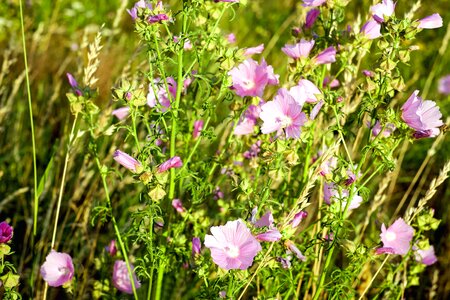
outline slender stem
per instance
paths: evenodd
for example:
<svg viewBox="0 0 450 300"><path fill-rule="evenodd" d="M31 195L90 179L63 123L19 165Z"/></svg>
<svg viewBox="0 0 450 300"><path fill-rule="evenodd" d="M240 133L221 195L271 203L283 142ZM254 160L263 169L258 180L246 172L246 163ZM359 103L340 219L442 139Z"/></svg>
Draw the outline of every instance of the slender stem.
<svg viewBox="0 0 450 300"><path fill-rule="evenodd" d="M377 271L374 275L369 283L366 287L365 289L359 298L359 300L362 300L364 296L368 290L371 286L373 282L383 267L384 265L387 261L390 255L388 254L380 266Z"/></svg>
<svg viewBox="0 0 450 300"><path fill-rule="evenodd" d="M34 127L33 115L30 83L29 76L29 72L27 60L27 56L25 36L24 22L23 13L22 0L20 0L19 3L21 28L22 40L23 54L25 70L26 84L28 100L29 113L32 144L33 168L34 191L33 200L34 198L33 205L33 235L36 236L37 232L37 224L38 210L39 206L37 194L37 172L36 153L36 149Z"/></svg>
<svg viewBox="0 0 450 300"><path fill-rule="evenodd" d="M329 266L331 262L331 258L332 258L335 247L333 245L328 253L326 261L324 267L323 271L322 271L318 286L315 294L312 300L317 300L319 297L323 289L323 287Z"/></svg>
<svg viewBox="0 0 450 300"><path fill-rule="evenodd" d="M155 296L155 300L160 300L161 298L162 283L163 283L164 272L165 266L163 261L161 259L160 262L158 269L157 285L156 290Z"/></svg>

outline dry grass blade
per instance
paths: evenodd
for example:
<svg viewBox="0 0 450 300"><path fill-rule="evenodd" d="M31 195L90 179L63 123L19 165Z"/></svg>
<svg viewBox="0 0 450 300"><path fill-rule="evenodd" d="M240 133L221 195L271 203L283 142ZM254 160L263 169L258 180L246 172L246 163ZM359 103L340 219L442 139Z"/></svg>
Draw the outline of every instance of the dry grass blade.
<svg viewBox="0 0 450 300"><path fill-rule="evenodd" d="M99 66L100 62L98 58L101 50L103 46L101 44L102 34L101 29L102 31L103 25L97 34L93 43L89 44L89 50L87 55L88 57L88 62L86 67L84 70L83 84L92 88L99 79L94 76Z"/></svg>

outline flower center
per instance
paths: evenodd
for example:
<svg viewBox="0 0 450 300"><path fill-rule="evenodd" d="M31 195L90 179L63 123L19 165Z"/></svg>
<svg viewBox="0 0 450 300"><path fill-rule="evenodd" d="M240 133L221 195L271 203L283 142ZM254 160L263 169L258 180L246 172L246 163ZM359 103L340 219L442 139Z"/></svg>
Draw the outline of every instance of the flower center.
<svg viewBox="0 0 450 300"><path fill-rule="evenodd" d="M65 275L69 274L69 269L66 267L58 267L58 271L63 275Z"/></svg>
<svg viewBox="0 0 450 300"><path fill-rule="evenodd" d="M393 232L387 232L386 235L386 240L388 241L392 241L396 239L396 234Z"/></svg>
<svg viewBox="0 0 450 300"><path fill-rule="evenodd" d="M250 90L254 88L255 86L255 82L251 80L245 80L244 79L243 84L245 88L245 89Z"/></svg>
<svg viewBox="0 0 450 300"><path fill-rule="evenodd" d="M227 245L229 246L225 247L225 251L228 256L232 258L235 258L239 256L239 248L237 246L231 245Z"/></svg>
<svg viewBox="0 0 450 300"><path fill-rule="evenodd" d="M277 118L276 122L279 124L280 124L281 128L285 128L291 126L293 122L291 118L287 116L285 116Z"/></svg>

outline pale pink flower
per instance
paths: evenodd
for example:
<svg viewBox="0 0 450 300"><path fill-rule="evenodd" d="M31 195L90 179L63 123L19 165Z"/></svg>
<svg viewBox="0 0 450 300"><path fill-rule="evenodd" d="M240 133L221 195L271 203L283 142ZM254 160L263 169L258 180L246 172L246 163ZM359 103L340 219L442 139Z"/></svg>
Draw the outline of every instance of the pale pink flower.
<svg viewBox="0 0 450 300"><path fill-rule="evenodd" d="M372 133L373 137L375 137L379 135L381 133L383 137L389 137L393 132L396 128L394 124L390 123L388 123L386 124L384 129L383 132L381 132L382 128L380 121L377 120L375 124L372 129Z"/></svg>
<svg viewBox="0 0 450 300"><path fill-rule="evenodd" d="M231 70L227 73L232 77L233 86L232 87L235 91L237 95L242 97L247 96L256 96L261 97L268 82L268 75L266 66L260 65L255 61L253 59L249 58L239 65Z"/></svg>
<svg viewBox="0 0 450 300"><path fill-rule="evenodd" d="M369 21L365 23L361 29L361 33L363 33L366 38L370 40L373 39L377 38L381 36L381 27L380 23L379 23L374 20L369 20Z"/></svg>
<svg viewBox="0 0 450 300"><path fill-rule="evenodd" d="M131 156L126 153L119 150L116 150L113 155L114 160L129 170L133 172L137 172L138 168L142 167L141 166L141 163L137 160Z"/></svg>
<svg viewBox="0 0 450 300"><path fill-rule="evenodd" d="M416 251L415 252L415 257L416 261L418 261L428 266L433 264L437 262L437 258L435 254L435 251L433 246L431 246L427 249L420 249Z"/></svg>
<svg viewBox="0 0 450 300"><path fill-rule="evenodd" d="M0 223L0 244L5 243L6 243L12 239L13 233L13 227L9 225L6 221L4 221Z"/></svg>
<svg viewBox="0 0 450 300"><path fill-rule="evenodd" d="M439 28L443 26L443 21L441 16L437 13L434 14L419 20L419 25L417 26L418 28L427 29L432 29Z"/></svg>
<svg viewBox="0 0 450 300"><path fill-rule="evenodd" d="M305 7L316 7L321 5L325 3L326 3L327 0L303 0L303 4L301 4Z"/></svg>
<svg viewBox="0 0 450 300"><path fill-rule="evenodd" d="M211 255L214 262L222 268L226 270L235 269L239 269L244 270L250 267L253 263L253 259L262 249L260 244L252 234L243 221L239 219L234 221L229 221L223 226L213 226L210 230L213 235L205 235L205 246L211 250Z"/></svg>
<svg viewBox="0 0 450 300"><path fill-rule="evenodd" d="M149 8L150 10L152 9L152 5L151 4L147 4L146 1L142 0L140 0L134 4L133 8L129 9L127 9L128 14L131 16L133 21L137 19L137 13L139 8Z"/></svg>
<svg viewBox="0 0 450 300"><path fill-rule="evenodd" d="M312 10L308 11L307 15L306 15L305 28L309 29L310 28L313 26L316 20L320 13L320 10L318 9L310 9Z"/></svg>
<svg viewBox="0 0 450 300"><path fill-rule="evenodd" d="M260 219L253 223L256 228L267 227L271 227L274 221L274 219L271 211L267 211Z"/></svg>
<svg viewBox="0 0 450 300"><path fill-rule="evenodd" d="M317 55L315 59L316 64L320 65L323 64L327 64L335 62L336 60L335 55L336 57L336 50L332 45Z"/></svg>
<svg viewBox="0 0 450 300"><path fill-rule="evenodd" d="M372 16L374 20L380 23L382 23L385 21L385 17L389 17L393 14L395 9L395 5L393 1L391 0L383 0L382 2L373 6L371 6L370 11L372 12Z"/></svg>
<svg viewBox="0 0 450 300"><path fill-rule="evenodd" d="M323 81L322 85L324 88L328 86L328 87L332 89L336 88L340 86L340 83L338 79L331 79L331 77L330 76L326 76Z"/></svg>
<svg viewBox="0 0 450 300"><path fill-rule="evenodd" d="M261 130L264 134L271 133L276 131L280 133L284 130L286 138L300 138L301 128L307 120L306 116L302 111L302 106L298 104L286 89L282 88L278 92L273 101L270 101L264 104L261 109L260 117L264 122L261 128Z"/></svg>
<svg viewBox="0 0 450 300"><path fill-rule="evenodd" d="M383 243L383 247L384 249L388 248L393 249L388 251L388 253L398 254L403 255L407 254L410 248L410 244L414 234L413 228L409 225L401 218L398 218L387 230L384 224L382 224L380 237Z"/></svg>
<svg viewBox="0 0 450 300"><path fill-rule="evenodd" d="M450 93L450 74L441 78L438 83L438 89L439 93L446 95L449 95Z"/></svg>
<svg viewBox="0 0 450 300"><path fill-rule="evenodd" d="M294 59L304 58L308 57L310 52L313 47L315 42L314 40L308 41L304 39L300 39L302 40L298 43L293 45L287 44L282 48L282 50L285 54Z"/></svg>
<svg viewBox="0 0 450 300"><path fill-rule="evenodd" d="M420 137L433 137L437 136L440 132L439 127L444 124L441 119L442 115L438 107L434 101L428 100L422 100L422 98L418 96L419 91L417 90L413 92L413 93L402 107L402 118L408 126L412 128L416 131L415 136L419 138Z"/></svg>
<svg viewBox="0 0 450 300"><path fill-rule="evenodd" d="M200 135L203 128L204 124L203 120L197 120L194 122L193 137L194 139L198 138Z"/></svg>
<svg viewBox="0 0 450 300"><path fill-rule="evenodd" d="M320 100L316 97L322 95L321 91L320 91L316 85L310 81L306 79L301 79L297 85L293 87L289 90L289 93L297 103L302 107L305 102L310 103L314 103Z"/></svg>
<svg viewBox="0 0 450 300"><path fill-rule="evenodd" d="M123 107L116 109L112 111L112 115L116 116L119 120L123 120L124 119L128 116L130 111L130 107L126 106L124 107Z"/></svg>
<svg viewBox="0 0 450 300"><path fill-rule="evenodd" d="M244 49L244 55L247 56L251 56L255 54L259 54L263 52L264 50L264 44L260 44L260 45L253 47L251 47Z"/></svg>
<svg viewBox="0 0 450 300"><path fill-rule="evenodd" d="M162 163L158 168L158 172L161 173L166 171L172 168L179 168L183 166L183 163L180 157L179 156L175 156Z"/></svg>
<svg viewBox="0 0 450 300"><path fill-rule="evenodd" d="M261 110L261 105L265 102L261 101L259 105L250 105L244 113L238 124L236 126L234 130L234 134L237 135L245 135L253 133L254 129L254 127L257 123Z"/></svg>
<svg viewBox="0 0 450 300"><path fill-rule="evenodd" d="M226 36L227 41L231 44L236 43L236 37L234 33L231 33Z"/></svg>
<svg viewBox="0 0 450 300"><path fill-rule="evenodd" d="M302 261L306 261L306 258L302 253L296 246L292 241L288 240L286 240L284 244L289 250L291 252L300 260Z"/></svg>
<svg viewBox="0 0 450 300"><path fill-rule="evenodd" d="M324 187L324 202L331 206L332 199L333 201L334 202L339 202L340 204L341 210L345 209L348 199L349 195L349 191L346 189L342 189L340 195L337 186L333 183L329 183L325 182ZM352 210L358 208L362 202L362 197L357 194L354 194L349 205L348 210Z"/></svg>
<svg viewBox="0 0 450 300"><path fill-rule="evenodd" d="M160 78L155 78L152 86L150 83L147 96L147 104L151 107L155 107L158 103L161 104L161 109L164 113L171 105L171 100L173 101L176 97L177 88L177 84L176 80L172 77L166 77L167 86L167 90L164 81ZM183 86L182 93L185 93L188 87L192 81L189 77L183 81ZM153 90L153 84L155 86L156 91ZM169 91L170 95L166 92Z"/></svg>
<svg viewBox="0 0 450 300"><path fill-rule="evenodd" d="M132 285L130 279L130 277L127 266L125 261L121 260L117 260L114 265L112 278L112 282L115 287L120 291L129 294L133 293ZM141 284L138 280L134 271L134 266L130 263L130 268L132 273L132 277L134 282L134 285L136 289L140 288Z"/></svg>
<svg viewBox="0 0 450 300"><path fill-rule="evenodd" d="M324 100L320 100L313 108L311 111L310 116L310 120L314 120L320 111L320 110L324 104L325 103Z"/></svg>
<svg viewBox="0 0 450 300"><path fill-rule="evenodd" d="M323 176L325 176L331 173L337 166L338 161L336 157L331 157L331 158L323 162L320 167L320 174Z"/></svg>
<svg viewBox="0 0 450 300"><path fill-rule="evenodd" d="M261 66L265 68L267 73L268 79L268 84L271 85L278 85L279 83L279 75L274 73L274 70L272 66L271 65L267 65L266 61L263 58L261 61Z"/></svg>
<svg viewBox="0 0 450 300"><path fill-rule="evenodd" d="M47 255L46 260L40 269L40 273L43 278L48 284L50 286L55 287L59 287L72 280L74 273L74 268L71 256L65 253L57 252L53 250Z"/></svg>
<svg viewBox="0 0 450 300"><path fill-rule="evenodd" d="M271 229L270 229L263 233L258 234L256 237L259 241L270 242L275 242L280 240L282 236L280 232L275 228Z"/></svg>
<svg viewBox="0 0 450 300"><path fill-rule="evenodd" d="M173 199L172 201L172 205L175 210L179 213L183 213L185 212L185 208L184 208L181 200L179 199Z"/></svg>

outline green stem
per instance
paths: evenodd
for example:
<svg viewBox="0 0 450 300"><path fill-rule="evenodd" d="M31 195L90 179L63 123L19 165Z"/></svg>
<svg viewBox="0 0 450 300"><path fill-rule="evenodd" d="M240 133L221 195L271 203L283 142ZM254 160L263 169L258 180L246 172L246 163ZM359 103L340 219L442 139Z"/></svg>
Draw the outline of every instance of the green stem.
<svg viewBox="0 0 450 300"><path fill-rule="evenodd" d="M157 285L156 289L155 300L160 300L161 298L162 282L163 284L164 272L165 266L163 262L161 260L158 269Z"/></svg>

